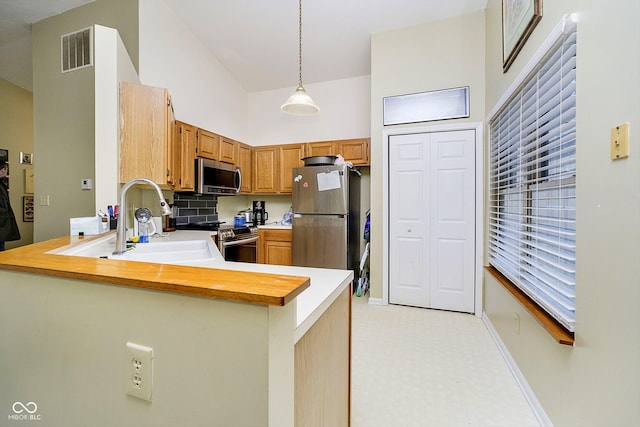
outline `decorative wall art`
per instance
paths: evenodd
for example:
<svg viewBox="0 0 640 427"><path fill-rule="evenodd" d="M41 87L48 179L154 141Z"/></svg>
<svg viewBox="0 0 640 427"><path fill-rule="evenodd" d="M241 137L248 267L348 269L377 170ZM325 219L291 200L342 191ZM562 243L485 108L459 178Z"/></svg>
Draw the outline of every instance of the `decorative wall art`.
<svg viewBox="0 0 640 427"><path fill-rule="evenodd" d="M25 168L24 171L24 192L28 194L30 194L34 193L34 169L30 167L31 168Z"/></svg>
<svg viewBox="0 0 640 427"><path fill-rule="evenodd" d="M20 163L23 164L33 164L33 153L30 153L20 152Z"/></svg>
<svg viewBox="0 0 640 427"><path fill-rule="evenodd" d="M34 197L32 196L23 196L23 221L26 222L33 222L34 220Z"/></svg>
<svg viewBox="0 0 640 427"><path fill-rule="evenodd" d="M506 73L509 68L533 31L535 27L542 17L542 0L502 0L502 34L503 56L503 73Z"/></svg>

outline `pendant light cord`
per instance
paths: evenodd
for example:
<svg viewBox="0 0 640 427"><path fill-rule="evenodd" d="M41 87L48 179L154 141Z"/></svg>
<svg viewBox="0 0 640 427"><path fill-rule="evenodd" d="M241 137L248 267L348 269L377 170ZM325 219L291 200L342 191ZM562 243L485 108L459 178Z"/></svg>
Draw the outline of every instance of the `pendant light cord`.
<svg viewBox="0 0 640 427"><path fill-rule="evenodd" d="M317 113L320 110L307 93L302 85L302 34L302 0L299 0L299 65L299 77L298 86L295 91L286 101L281 107L281 110L286 113L296 115L308 115Z"/></svg>
<svg viewBox="0 0 640 427"><path fill-rule="evenodd" d="M302 87L302 0L299 0L299 87Z"/></svg>

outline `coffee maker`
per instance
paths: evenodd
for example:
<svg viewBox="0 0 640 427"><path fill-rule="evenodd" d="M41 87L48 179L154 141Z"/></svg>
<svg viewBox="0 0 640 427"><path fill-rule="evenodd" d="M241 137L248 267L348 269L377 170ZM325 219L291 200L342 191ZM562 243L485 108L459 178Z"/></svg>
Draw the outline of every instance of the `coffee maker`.
<svg viewBox="0 0 640 427"><path fill-rule="evenodd" d="M253 215L253 219L254 225L264 225L266 220L268 220L268 214L265 209L265 201L252 201Z"/></svg>

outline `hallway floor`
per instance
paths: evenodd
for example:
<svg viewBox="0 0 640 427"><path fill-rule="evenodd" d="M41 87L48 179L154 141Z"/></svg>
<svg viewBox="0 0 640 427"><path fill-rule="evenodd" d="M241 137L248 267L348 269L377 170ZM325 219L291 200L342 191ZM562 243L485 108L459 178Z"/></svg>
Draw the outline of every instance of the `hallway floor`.
<svg viewBox="0 0 640 427"><path fill-rule="evenodd" d="M522 427L539 425L534 415L482 320L469 314L391 305L385 306L369 305L367 296L353 297L352 383L352 407L351 419L353 427L438 426Z"/></svg>

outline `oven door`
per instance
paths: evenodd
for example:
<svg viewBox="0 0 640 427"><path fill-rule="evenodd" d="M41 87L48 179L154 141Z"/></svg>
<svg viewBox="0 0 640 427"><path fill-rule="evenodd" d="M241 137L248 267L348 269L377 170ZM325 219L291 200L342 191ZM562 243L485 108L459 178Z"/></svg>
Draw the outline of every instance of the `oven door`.
<svg viewBox="0 0 640 427"><path fill-rule="evenodd" d="M226 261L257 263L257 242L259 238L258 236L252 236L254 237L244 239L221 241L219 246L221 254Z"/></svg>

